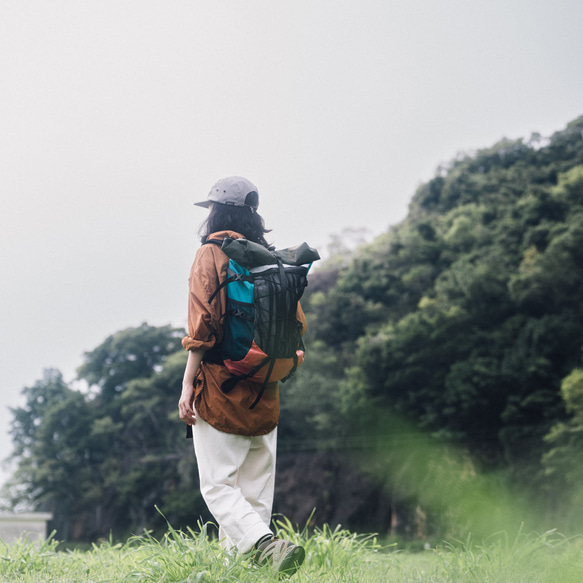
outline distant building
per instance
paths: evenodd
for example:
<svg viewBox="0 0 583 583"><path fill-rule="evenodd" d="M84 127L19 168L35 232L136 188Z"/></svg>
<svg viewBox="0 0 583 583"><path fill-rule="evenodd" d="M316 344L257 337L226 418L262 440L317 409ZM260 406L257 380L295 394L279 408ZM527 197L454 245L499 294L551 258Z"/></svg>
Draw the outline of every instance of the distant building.
<svg viewBox="0 0 583 583"><path fill-rule="evenodd" d="M52 513L26 513L20 514L0 513L0 540L9 544L21 538L26 538L32 542L42 541L46 538L47 532L47 522L52 519Z"/></svg>

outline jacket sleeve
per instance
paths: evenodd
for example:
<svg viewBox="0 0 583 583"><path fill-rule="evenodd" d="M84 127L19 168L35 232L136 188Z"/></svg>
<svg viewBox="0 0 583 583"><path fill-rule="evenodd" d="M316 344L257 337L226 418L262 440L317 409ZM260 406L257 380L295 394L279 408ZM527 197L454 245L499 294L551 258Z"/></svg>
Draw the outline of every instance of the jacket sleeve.
<svg viewBox="0 0 583 583"><path fill-rule="evenodd" d="M182 339L182 345L187 350L209 349L222 339L222 331L221 318L224 307L224 289L216 296L209 305L209 299L219 285L221 277L221 266L217 264L217 254L219 250L212 245L203 245L197 252L189 276L188 323L188 335Z"/></svg>
<svg viewBox="0 0 583 583"><path fill-rule="evenodd" d="M300 332L300 334L302 337L305 333L307 329L307 323L306 318L300 303L298 301L297 308L296 317L298 321L302 323L302 328Z"/></svg>

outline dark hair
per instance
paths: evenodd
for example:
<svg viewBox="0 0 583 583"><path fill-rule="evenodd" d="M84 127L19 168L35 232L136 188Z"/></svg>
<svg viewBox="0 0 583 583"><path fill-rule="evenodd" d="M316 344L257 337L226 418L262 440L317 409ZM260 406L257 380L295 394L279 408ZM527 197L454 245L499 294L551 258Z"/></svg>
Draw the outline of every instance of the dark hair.
<svg viewBox="0 0 583 583"><path fill-rule="evenodd" d="M207 218L200 227L199 234L201 237L201 242L204 243L209 235L217 231L228 230L234 231L242 235L247 239L265 246L269 247L264 235L271 231L265 228L265 224L263 219L254 209L249 206L238 206L213 203L212 207Z"/></svg>

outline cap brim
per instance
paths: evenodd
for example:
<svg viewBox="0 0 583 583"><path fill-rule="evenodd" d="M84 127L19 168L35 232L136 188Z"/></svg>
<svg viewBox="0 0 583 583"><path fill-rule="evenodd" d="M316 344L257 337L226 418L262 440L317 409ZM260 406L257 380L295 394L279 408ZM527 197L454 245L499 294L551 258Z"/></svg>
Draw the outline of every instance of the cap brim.
<svg viewBox="0 0 583 583"><path fill-rule="evenodd" d="M209 208L210 205L212 201L207 200L199 202L193 204L196 206L197 206L205 208Z"/></svg>

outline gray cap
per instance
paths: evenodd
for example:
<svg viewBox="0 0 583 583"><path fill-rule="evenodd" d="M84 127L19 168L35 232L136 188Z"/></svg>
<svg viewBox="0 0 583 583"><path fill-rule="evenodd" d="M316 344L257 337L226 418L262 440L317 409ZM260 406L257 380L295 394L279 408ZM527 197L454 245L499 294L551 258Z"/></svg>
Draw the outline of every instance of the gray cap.
<svg viewBox="0 0 583 583"><path fill-rule="evenodd" d="M232 176L220 180L213 185L207 197L207 200L195 203L195 205L208 208L212 202L228 205L239 206L248 206L256 210L258 206L258 192L257 187L248 180L242 177L236 176ZM255 193L255 196L247 198L250 193Z"/></svg>

